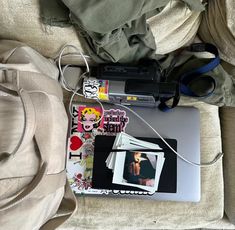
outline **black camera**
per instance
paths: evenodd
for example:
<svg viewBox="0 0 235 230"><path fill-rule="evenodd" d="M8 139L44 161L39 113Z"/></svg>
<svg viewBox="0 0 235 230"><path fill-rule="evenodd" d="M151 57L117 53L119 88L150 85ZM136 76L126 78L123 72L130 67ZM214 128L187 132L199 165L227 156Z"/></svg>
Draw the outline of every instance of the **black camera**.
<svg viewBox="0 0 235 230"><path fill-rule="evenodd" d="M92 78L85 79L83 86L83 92L86 96L88 91L95 87L94 86L95 82L97 82L96 87L100 88L96 92L99 99L103 101L108 101L112 103L119 103L128 105L147 106L154 106L158 105L161 99L168 99L174 97L177 93L177 82L168 82L164 75L160 65L156 60L146 60L141 62L136 65L107 64L102 64L97 67L92 68L91 73Z"/></svg>

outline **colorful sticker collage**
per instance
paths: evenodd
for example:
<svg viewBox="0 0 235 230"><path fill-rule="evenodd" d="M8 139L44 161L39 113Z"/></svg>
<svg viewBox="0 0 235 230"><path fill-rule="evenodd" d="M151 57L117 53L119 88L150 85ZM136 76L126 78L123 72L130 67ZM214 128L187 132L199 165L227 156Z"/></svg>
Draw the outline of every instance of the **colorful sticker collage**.
<svg viewBox="0 0 235 230"><path fill-rule="evenodd" d="M116 109L105 110L103 113L103 117L101 120L102 114L102 109L98 106L80 105L72 104L72 112L73 116L70 122L70 126L67 151L67 164L66 166L68 179L71 187L76 194L107 194L111 191L105 190L92 189L92 175L93 163L94 145L95 135L115 135L120 132L124 132L129 120L130 119L126 116L126 112L122 110Z"/></svg>

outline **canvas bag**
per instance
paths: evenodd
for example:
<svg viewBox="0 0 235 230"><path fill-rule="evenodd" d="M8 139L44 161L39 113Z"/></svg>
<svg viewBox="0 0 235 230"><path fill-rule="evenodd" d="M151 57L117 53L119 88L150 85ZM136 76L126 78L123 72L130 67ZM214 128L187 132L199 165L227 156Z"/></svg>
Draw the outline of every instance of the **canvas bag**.
<svg viewBox="0 0 235 230"><path fill-rule="evenodd" d="M66 180L65 160L68 119L63 103L63 96L61 88L56 79L58 76L58 71L55 65L32 49L18 42L4 40L0 42L0 229L19 230L30 230L34 229L51 230L56 228L72 215L76 208L76 200Z"/></svg>

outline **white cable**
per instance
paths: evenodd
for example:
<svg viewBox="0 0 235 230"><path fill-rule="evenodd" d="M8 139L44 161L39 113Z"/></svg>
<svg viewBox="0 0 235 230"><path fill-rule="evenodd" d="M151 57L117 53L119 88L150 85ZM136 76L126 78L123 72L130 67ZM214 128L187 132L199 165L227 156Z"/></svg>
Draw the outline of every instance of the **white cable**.
<svg viewBox="0 0 235 230"><path fill-rule="evenodd" d="M150 128L165 144L181 159L186 162L194 166L203 167L207 167L212 165L222 158L223 157L223 153L219 153L212 161L205 163L196 163L189 160L185 158L171 147L163 137L147 122L137 113L128 107L124 105L120 104L114 104L116 105L124 108L130 111L131 112L136 116Z"/></svg>
<svg viewBox="0 0 235 230"><path fill-rule="evenodd" d="M72 112L72 103L75 96L75 95L83 97L85 97L84 95L78 92L81 88L79 85L80 81L88 74L90 73L90 70L89 65L86 59L86 55L83 54L76 46L72 45L65 45L61 50L58 59L58 66L60 74L60 82L62 86L65 90L69 92L73 92L73 93L70 98L69 105L69 112L71 116L71 117L75 118ZM61 62L62 56L64 52L67 47L71 47L75 49L83 59L85 63L86 67L86 72L85 72L80 76L78 80L77 87L74 89L71 88L67 83L64 77L64 73L66 69L70 66L72 66L69 64L65 65L63 69L61 67ZM102 113L100 118L97 121L93 122L94 124L98 123L103 119L104 115L104 108L101 102L97 99L92 99L94 100L99 104L102 109ZM83 123L83 122L78 119L78 123L84 124ZM73 54L75 53L69 55L75 56L78 56L78 54Z"/></svg>
<svg viewBox="0 0 235 230"><path fill-rule="evenodd" d="M71 56L78 57L82 57L82 55L81 54L73 53L69 52L71 53L69 53L62 55L62 58L66 57L69 56L67 57ZM90 59L92 58L88 55L83 54L83 55L86 59ZM58 61L59 57L59 54L57 58L56 56L54 59L55 62Z"/></svg>
<svg viewBox="0 0 235 230"><path fill-rule="evenodd" d="M86 73L89 73L90 71L89 65L87 61L85 56L83 54L76 46L72 45L68 45L70 44L66 45L63 47L62 48L59 55L58 60L58 65L61 76L63 77L63 74L61 66L61 62L62 56L66 48L71 47L73 48L80 54L84 61L86 66ZM75 55L77 54L72 54Z"/></svg>
<svg viewBox="0 0 235 230"><path fill-rule="evenodd" d="M89 67L89 65L84 54L75 46L70 44L67 44L63 46L59 54L58 61L58 62L60 73L62 72L61 67L61 62L62 56L66 48L70 47L75 49L79 54L66 54L66 56L68 55L77 56L81 56L83 59L85 63L87 69L86 72L88 73L90 72Z"/></svg>
<svg viewBox="0 0 235 230"><path fill-rule="evenodd" d="M70 64L66 64L68 65L64 66L60 75L60 83L61 83L63 88L69 92L74 92L74 90L78 91L81 87L80 88L76 90L76 88L74 89L69 86L66 81L64 77L64 73L66 69L70 66L72 65ZM87 73L88 72L84 72L79 78L77 85L78 88L80 81L84 78Z"/></svg>

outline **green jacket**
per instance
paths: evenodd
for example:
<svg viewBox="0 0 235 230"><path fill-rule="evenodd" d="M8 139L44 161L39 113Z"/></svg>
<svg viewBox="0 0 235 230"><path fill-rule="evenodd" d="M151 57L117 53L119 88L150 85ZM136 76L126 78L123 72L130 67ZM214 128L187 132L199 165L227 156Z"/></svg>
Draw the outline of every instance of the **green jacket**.
<svg viewBox="0 0 235 230"><path fill-rule="evenodd" d="M85 49L96 62L135 62L143 58L160 58L155 55L156 46L154 38L149 26L146 22L148 18L159 13L170 0L84 0L62 0L65 5L62 4L61 0L40 0L41 12L42 21L47 24L57 26L67 26L71 23L76 27L82 43ZM200 0L182 0L191 10L200 11L204 10L204 7Z"/></svg>

